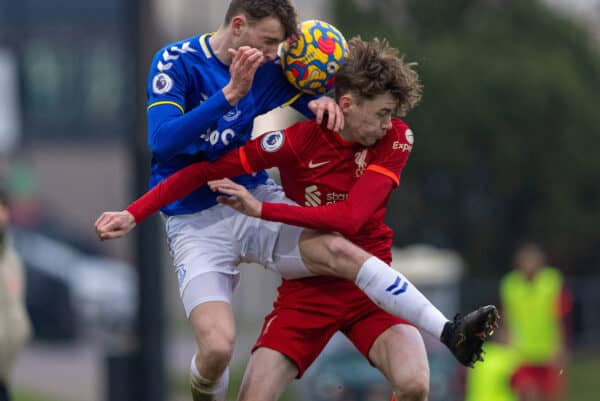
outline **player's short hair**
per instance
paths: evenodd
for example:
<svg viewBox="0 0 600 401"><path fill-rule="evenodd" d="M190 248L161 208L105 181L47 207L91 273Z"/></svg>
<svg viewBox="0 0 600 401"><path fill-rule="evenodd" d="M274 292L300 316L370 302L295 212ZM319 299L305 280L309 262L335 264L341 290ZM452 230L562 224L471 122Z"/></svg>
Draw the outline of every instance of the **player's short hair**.
<svg viewBox="0 0 600 401"><path fill-rule="evenodd" d="M250 23L255 23L267 17L273 17L278 18L284 29L286 39L297 33L297 14L295 8L289 0L231 0L231 1L225 16L224 24L229 24L233 17L243 13L248 19Z"/></svg>
<svg viewBox="0 0 600 401"><path fill-rule="evenodd" d="M422 88L418 75L414 68L418 63L406 63L396 49L390 46L386 40L380 40L376 38L371 41L365 41L357 36L349 40L349 54L335 76L335 96L338 100L342 95L351 93L358 97L358 102L362 99L372 99L377 96L388 93L397 99L397 113L402 117L421 100Z"/></svg>

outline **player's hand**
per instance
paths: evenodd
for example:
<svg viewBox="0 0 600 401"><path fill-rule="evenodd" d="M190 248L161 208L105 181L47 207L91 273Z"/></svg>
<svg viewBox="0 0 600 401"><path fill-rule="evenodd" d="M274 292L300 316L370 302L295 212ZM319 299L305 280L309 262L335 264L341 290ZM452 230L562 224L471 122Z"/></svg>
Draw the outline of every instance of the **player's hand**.
<svg viewBox="0 0 600 401"><path fill-rule="evenodd" d="M344 128L344 117L341 109L334 99L327 96L323 96L319 98L311 101L308 104L309 109L315 114L317 124L321 124L326 117L327 120L327 128L338 132Z"/></svg>
<svg viewBox="0 0 600 401"><path fill-rule="evenodd" d="M219 180L209 181L208 184L211 190L230 196L218 196L217 201L230 207L243 214L253 217L261 217L262 203L258 200L243 186L236 183L227 178Z"/></svg>
<svg viewBox="0 0 600 401"><path fill-rule="evenodd" d="M246 46L242 46L236 50L234 49L228 49L229 53L232 57L232 61L229 69L231 78L228 84L223 88L223 92L230 105L234 105L250 91L256 71L264 61L264 55L260 50Z"/></svg>
<svg viewBox="0 0 600 401"><path fill-rule="evenodd" d="M137 225L132 214L125 210L117 212L103 212L94 224L97 234L100 240L108 240L122 237L132 230Z"/></svg>

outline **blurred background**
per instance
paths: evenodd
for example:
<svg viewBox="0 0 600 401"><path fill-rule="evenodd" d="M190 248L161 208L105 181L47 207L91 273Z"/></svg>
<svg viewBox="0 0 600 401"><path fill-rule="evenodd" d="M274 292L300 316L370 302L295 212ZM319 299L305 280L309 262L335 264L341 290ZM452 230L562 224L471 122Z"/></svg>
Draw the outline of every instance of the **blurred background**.
<svg viewBox="0 0 600 401"><path fill-rule="evenodd" d="M386 38L411 61L416 61L424 87L423 102L405 118L416 135L416 147L404 172L402 186L394 193L387 221L395 232L395 266L408 274L449 316L483 303L502 303L500 290L503 277L515 267L515 250L526 241L538 242L549 264L559 269L568 293L561 316L567 342L561 377L566 387L561 400L594 401L600 391L600 180L600 112L600 0L295 0L301 19L319 18L334 23L347 37ZM10 379L17 401L56 401L145 400L129 395L128 388L153 379L158 387L154 400L188 400L188 367L194 346L164 247L160 220L152 219L142 225L137 236L108 243L97 242L92 224L102 210L119 210L144 191L150 155L145 146L145 81L153 52L169 42L218 28L229 2L222 0L20 0L0 0L0 179L12 197L10 237L22 259L27 280L26 304L33 326L34 338L20 354ZM355 353L343 338L335 338L317 363L284 396L287 401L389 400L391 393L383 378ZM245 266L235 305L239 333L230 396L234 399L248 353L275 295L278 278L256 266ZM458 366L434 340L429 345L432 381L431 400L463 401L470 374ZM287 109L258 119L255 132L289 125L297 116ZM158 366L138 376L130 366Z"/></svg>

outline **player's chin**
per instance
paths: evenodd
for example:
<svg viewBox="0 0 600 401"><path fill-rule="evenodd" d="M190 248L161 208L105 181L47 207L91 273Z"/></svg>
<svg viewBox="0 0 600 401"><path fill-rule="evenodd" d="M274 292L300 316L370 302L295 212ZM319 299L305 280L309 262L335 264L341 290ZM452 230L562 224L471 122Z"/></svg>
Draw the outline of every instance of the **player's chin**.
<svg viewBox="0 0 600 401"><path fill-rule="evenodd" d="M381 138L373 137L366 137L368 138L364 138L361 144L364 146L372 146Z"/></svg>

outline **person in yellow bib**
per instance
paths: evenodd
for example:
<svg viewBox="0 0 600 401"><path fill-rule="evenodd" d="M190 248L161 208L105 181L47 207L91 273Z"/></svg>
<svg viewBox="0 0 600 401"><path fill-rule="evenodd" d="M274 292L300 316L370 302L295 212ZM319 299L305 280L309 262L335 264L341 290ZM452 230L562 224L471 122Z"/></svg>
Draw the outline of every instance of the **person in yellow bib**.
<svg viewBox="0 0 600 401"><path fill-rule="evenodd" d="M485 353L485 363L479 364L472 369L467 371L465 395L465 401L519 401L516 391L512 387L512 382L516 371L520 362L519 353L510 343L509 335L504 326L500 326L496 331L492 339L484 344L483 348Z"/></svg>
<svg viewBox="0 0 600 401"><path fill-rule="evenodd" d="M521 363L513 378L513 385L519 396L519 401L555 401L561 399L563 391L563 382L562 371L566 355L565 336L565 322L572 305L571 297L564 284L563 276L559 270L546 264L546 254L538 244L529 242L521 245L515 253L515 268L501 280L500 294L504 312L504 323L510 334L512 345L519 355Z"/></svg>

